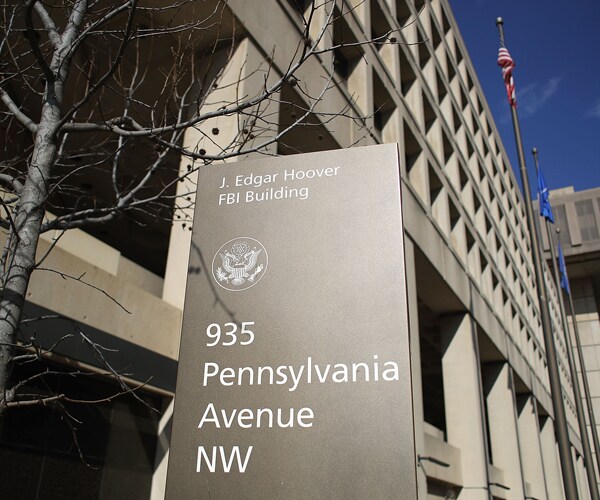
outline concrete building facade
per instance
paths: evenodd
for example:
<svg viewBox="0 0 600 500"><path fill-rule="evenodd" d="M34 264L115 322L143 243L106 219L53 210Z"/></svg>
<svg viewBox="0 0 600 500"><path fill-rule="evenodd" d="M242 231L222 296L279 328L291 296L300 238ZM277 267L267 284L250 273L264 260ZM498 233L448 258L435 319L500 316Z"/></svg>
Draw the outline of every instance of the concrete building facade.
<svg viewBox="0 0 600 500"><path fill-rule="evenodd" d="M577 323L584 363L582 368L577 355L577 370L580 375L585 370L590 388L590 396L593 413L597 425L600 408L599 361L600 349L600 310L598 306L600 302L600 189L592 189L577 191L570 187L550 191L550 199L556 224L551 228L560 230L551 234L555 249L558 243L559 235L566 262L574 308L575 319L567 308L571 335L575 335L572 325L574 319ZM550 242L547 231L541 231L543 248L546 258L550 259ZM588 401L585 401L586 421L589 432ZM576 353L577 343L573 337L572 343ZM590 439L594 455L593 440L590 432Z"/></svg>
<svg viewBox="0 0 600 500"><path fill-rule="evenodd" d="M316 94L322 81L332 82L310 122L293 128L270 146L270 154L290 154L379 143L399 142L411 330L419 498L500 499L563 499L563 495L543 339L525 211L520 189L447 0L338 0L334 3L339 12L322 43L343 46L302 67L296 78ZM48 498L39 491L57 491L55 498L163 498L168 439L190 240L190 229L177 222L156 237L168 243L168 253L158 271L137 253L123 250L129 242L109 239L98 232L74 230L61 237L47 264L81 275L125 304L131 315L117 309L113 303L54 274L36 274L27 297L31 314L53 312L74 320L84 330L118 351L118 368L127 369L131 380L146 383L140 394L161 412L141 410L136 399L117 400L80 417L95 422L82 441L85 457L98 468L79 466L73 451L47 437L50 430L36 434L25 430L23 416L7 417L0 440L1 471L14 475L23 470L38 479L21 498ZM238 37L224 66L215 102L234 100L237 91L250 95L284 70L301 41L302 15L311 3L299 0L229 1L224 13L239 25ZM589 499L556 289L546 271L565 404L581 499ZM587 341L600 344L595 281L572 274L576 296ZM219 135L208 142L202 128L187 132L184 143L216 152L245 126L237 117L222 117L201 127L219 127ZM287 84L269 110L273 127L262 131L276 137L289 124L295 108L302 106L302 93ZM591 207L564 208L567 214L581 210L579 241L572 225L572 247L566 247L567 261L576 261L577 240L581 249L599 235L587 223L591 213L598 219L599 204L595 200ZM58 366L93 371L98 363L77 345L65 345L52 362ZM67 471L72 469L74 485L67 492L49 471ZM39 329L53 339L61 335L62 324L52 323ZM598 369L595 346L585 353L592 370ZM194 191L194 181L189 179L178 186L179 193ZM355 41L383 36L381 43L355 46ZM353 118L321 119L343 110ZM91 385L85 389L103 394L108 389ZM326 17L326 7L316 10L317 21ZM268 75L263 66L270 56L272 67ZM49 237L40 252L52 243Z"/></svg>

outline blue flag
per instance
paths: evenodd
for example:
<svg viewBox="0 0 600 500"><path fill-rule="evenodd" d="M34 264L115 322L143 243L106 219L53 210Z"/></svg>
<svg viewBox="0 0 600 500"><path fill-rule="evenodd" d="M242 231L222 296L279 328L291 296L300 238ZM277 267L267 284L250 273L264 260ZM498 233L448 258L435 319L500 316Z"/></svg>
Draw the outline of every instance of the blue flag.
<svg viewBox="0 0 600 500"><path fill-rule="evenodd" d="M540 215L550 222L554 224L554 219L549 199L549 191L546 185L544 177L542 173L541 169L538 169L538 181L539 203Z"/></svg>
<svg viewBox="0 0 600 500"><path fill-rule="evenodd" d="M558 263L561 276L560 279L560 286L564 289L566 293L570 295L570 289L569 282L567 274L566 265L562 248L560 241L558 243Z"/></svg>

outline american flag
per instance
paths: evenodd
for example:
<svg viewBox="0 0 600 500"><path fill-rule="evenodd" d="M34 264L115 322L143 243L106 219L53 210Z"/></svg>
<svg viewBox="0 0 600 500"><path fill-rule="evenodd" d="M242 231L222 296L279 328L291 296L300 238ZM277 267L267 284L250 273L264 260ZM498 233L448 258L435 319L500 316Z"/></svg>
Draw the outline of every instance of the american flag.
<svg viewBox="0 0 600 500"><path fill-rule="evenodd" d="M506 89L509 102L512 107L516 106L515 86L512 72L515 66L514 62L508 51L505 47L500 47L498 55L498 64L502 69L502 73Z"/></svg>

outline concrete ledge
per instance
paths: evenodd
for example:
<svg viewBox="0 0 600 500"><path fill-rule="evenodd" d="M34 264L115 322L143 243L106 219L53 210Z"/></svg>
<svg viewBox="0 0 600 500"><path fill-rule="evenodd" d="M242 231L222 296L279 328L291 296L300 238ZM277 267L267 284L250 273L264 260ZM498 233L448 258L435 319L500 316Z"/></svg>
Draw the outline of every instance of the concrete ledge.
<svg viewBox="0 0 600 500"><path fill-rule="evenodd" d="M27 296L27 301L102 331L109 332L116 337L171 359L177 359L178 353L182 311L136 285L140 282L130 277L138 271L138 279L141 270L130 267L127 272L114 274L89 262L56 245L44 263L43 267L49 270L37 270L33 273ZM50 243L41 239L38 249L38 259L45 254L50 247ZM80 276L84 283L77 280Z"/></svg>
<svg viewBox="0 0 600 500"><path fill-rule="evenodd" d="M114 276L117 275L119 264L120 252L108 245L79 229L73 229L66 231L50 231L41 235L40 239L50 244L55 243L55 248L59 248L76 256L81 259L86 261ZM47 215L46 218L51 219L55 217Z"/></svg>
<svg viewBox="0 0 600 500"><path fill-rule="evenodd" d="M67 231L53 231L41 234L40 239L45 242L73 255L78 258L114 276L118 276L124 280L161 298L162 292L163 279L121 255L120 251L79 229L72 229ZM45 218L52 219L54 215L47 213Z"/></svg>
<svg viewBox="0 0 600 500"><path fill-rule="evenodd" d="M61 357L68 358L63 361L85 364L106 373L107 369L106 363L127 379L145 384L146 389L159 389L168 393L174 393L177 369L177 361L87 325L68 319L58 319L47 319L29 324L23 330L24 341L34 333L38 343L45 349L53 347L53 354L58 355L57 361L62 362ZM29 317L51 316L57 312L29 303L25 307L25 314ZM82 338L79 332L83 333L89 340L101 346L102 360L98 355ZM85 372L89 369L84 367Z"/></svg>
<svg viewBox="0 0 600 500"><path fill-rule="evenodd" d="M506 499L508 490L506 489L503 470L491 464L490 463L488 468L490 475L490 483L489 487L492 494L494 498Z"/></svg>
<svg viewBox="0 0 600 500"><path fill-rule="evenodd" d="M450 465L447 468L429 461L421 460L420 465L429 479L433 479L451 485L458 486L462 486L462 475L460 450L437 437L431 435L425 431L424 452L424 456L434 458Z"/></svg>

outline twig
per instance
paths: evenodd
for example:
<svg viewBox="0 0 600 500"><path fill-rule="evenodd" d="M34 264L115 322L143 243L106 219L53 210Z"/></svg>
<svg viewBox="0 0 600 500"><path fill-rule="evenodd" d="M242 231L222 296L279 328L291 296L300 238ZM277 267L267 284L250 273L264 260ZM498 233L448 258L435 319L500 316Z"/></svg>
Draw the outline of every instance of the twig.
<svg viewBox="0 0 600 500"><path fill-rule="evenodd" d="M118 306L125 312L130 315L132 311L130 311L116 299L104 290L101 288L87 281L83 280L84 273L78 276L74 276L64 272L53 269L42 267L36 267L36 270L49 272L57 274L66 280L69 279L76 281L85 285L101 293Z"/></svg>

